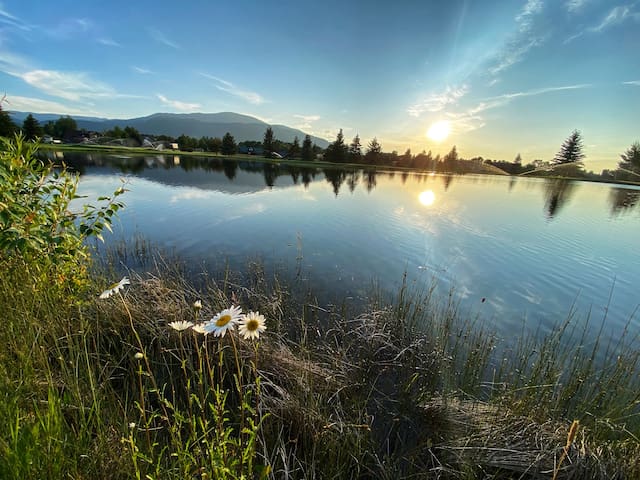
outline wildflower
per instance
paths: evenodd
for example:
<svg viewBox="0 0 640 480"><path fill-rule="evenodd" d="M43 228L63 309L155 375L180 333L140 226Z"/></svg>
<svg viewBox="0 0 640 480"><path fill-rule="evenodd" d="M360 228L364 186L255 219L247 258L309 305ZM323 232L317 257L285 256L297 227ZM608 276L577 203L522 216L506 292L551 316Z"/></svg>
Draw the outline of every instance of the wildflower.
<svg viewBox="0 0 640 480"><path fill-rule="evenodd" d="M239 324L239 332L243 337L245 339L258 339L261 333L266 330L265 319L263 315L259 314L259 312L249 312Z"/></svg>
<svg viewBox="0 0 640 480"><path fill-rule="evenodd" d="M182 331L186 330L190 328L194 325L192 322L188 321L175 321L168 323L170 327L177 331Z"/></svg>
<svg viewBox="0 0 640 480"><path fill-rule="evenodd" d="M134 422L130 422L128 426L129 426L130 429L134 429L136 427L136 423Z"/></svg>
<svg viewBox="0 0 640 480"><path fill-rule="evenodd" d="M196 312L197 312L202 309L202 304L201 300L197 300L193 303L193 307Z"/></svg>
<svg viewBox="0 0 640 480"><path fill-rule="evenodd" d="M196 332L206 334L212 333L216 336L223 337L228 329L232 329L243 317L241 307L234 306L223 310L210 320L201 324L197 325L193 328Z"/></svg>
<svg viewBox="0 0 640 480"><path fill-rule="evenodd" d="M99 297L101 299L109 298L110 297L124 288L125 285L129 285L130 283L129 279L125 276L117 283L110 285L108 289L102 292Z"/></svg>
<svg viewBox="0 0 640 480"><path fill-rule="evenodd" d="M140 360L144 358L144 354L140 352L137 352L134 356L134 357L136 360Z"/></svg>

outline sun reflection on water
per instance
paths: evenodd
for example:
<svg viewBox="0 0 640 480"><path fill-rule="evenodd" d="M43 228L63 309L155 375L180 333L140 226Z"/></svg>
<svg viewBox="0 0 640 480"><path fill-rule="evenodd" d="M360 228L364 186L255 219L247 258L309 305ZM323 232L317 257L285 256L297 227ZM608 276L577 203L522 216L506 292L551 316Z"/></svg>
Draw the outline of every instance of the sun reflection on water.
<svg viewBox="0 0 640 480"><path fill-rule="evenodd" d="M435 198L435 193L431 190L427 190L422 192L418 195L419 202L425 206L431 206L435 202L436 196Z"/></svg>

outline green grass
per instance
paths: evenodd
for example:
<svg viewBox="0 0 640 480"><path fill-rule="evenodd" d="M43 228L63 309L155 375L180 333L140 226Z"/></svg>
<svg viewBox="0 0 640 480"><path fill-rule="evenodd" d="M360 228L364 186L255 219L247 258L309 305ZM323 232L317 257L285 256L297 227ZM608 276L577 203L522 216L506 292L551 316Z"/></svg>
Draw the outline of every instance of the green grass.
<svg viewBox="0 0 640 480"><path fill-rule="evenodd" d="M544 339L526 335L514 344L505 343L474 319L465 318L459 313L455 296L437 296L434 287L418 293L403 286L392 299L374 293L369 307L353 312L344 305L330 308L316 303L312 295L284 285L276 278L266 278L259 267L243 273L223 272L218 279L204 274L197 289L185 278L179 265L155 259L155 265L146 275L131 274L131 286L122 294L101 301L95 296L111 280L96 272L85 294L54 288L51 279L34 280L24 268L3 269L0 278L0 300L6 316L0 326L0 422L8 427L0 431L0 478L463 478L537 478L552 473L563 449L571 421L580 420L580 428L558 478L636 478L640 475L638 354L631 331L617 344L590 343L571 315ZM169 329L168 321L207 319L232 303L265 314L269 329L256 346L230 334L221 340ZM204 307L198 314L191 305L200 298Z"/></svg>

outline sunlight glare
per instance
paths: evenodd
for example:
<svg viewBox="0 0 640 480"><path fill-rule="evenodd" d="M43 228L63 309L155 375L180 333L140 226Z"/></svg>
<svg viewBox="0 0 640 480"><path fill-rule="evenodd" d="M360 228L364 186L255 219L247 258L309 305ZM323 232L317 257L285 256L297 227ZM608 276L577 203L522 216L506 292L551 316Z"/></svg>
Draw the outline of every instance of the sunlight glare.
<svg viewBox="0 0 640 480"><path fill-rule="evenodd" d="M442 120L437 122L433 123L427 132L428 138L437 142L441 142L445 140L449 136L450 132L450 124L447 120Z"/></svg>
<svg viewBox="0 0 640 480"><path fill-rule="evenodd" d="M421 192L418 197L420 202L425 206L432 206L435 201L435 193L431 190L427 190L422 192Z"/></svg>

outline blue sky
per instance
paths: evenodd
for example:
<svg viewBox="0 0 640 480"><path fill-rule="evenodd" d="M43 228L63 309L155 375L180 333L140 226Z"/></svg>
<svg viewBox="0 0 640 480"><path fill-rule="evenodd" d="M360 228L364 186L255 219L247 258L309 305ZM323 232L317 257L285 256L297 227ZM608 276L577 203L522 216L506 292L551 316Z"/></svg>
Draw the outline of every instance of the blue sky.
<svg viewBox="0 0 640 480"><path fill-rule="evenodd" d="M525 161L551 158L574 128L583 132L587 168L597 171L616 164L619 154L640 138L640 1L597 0L411 1L377 2L363 1L231 1L39 2L23 0L0 2L0 79L11 110L126 118L161 112L208 112L231 111L253 115L270 123L285 124L333 140L340 127L349 141L357 132L365 144L376 135L385 150L444 153L455 144L463 157L479 156L512 160L519 152ZM452 132L439 143L424 134L437 121L447 121Z"/></svg>

